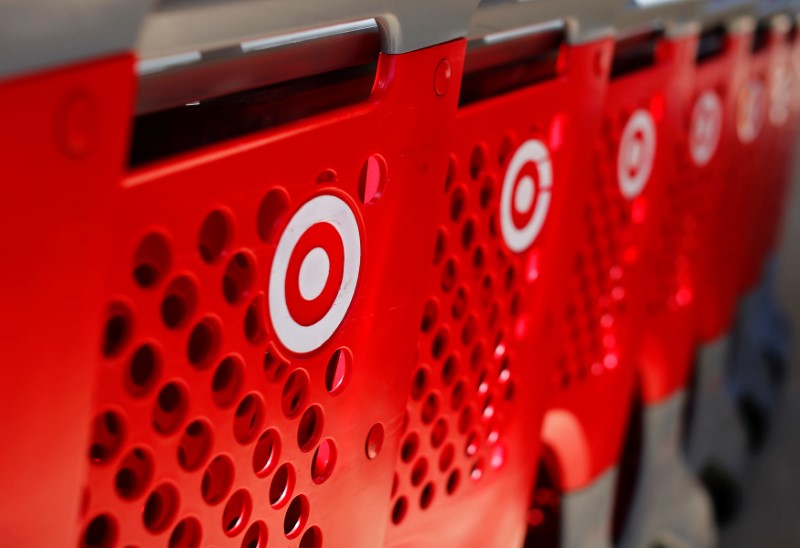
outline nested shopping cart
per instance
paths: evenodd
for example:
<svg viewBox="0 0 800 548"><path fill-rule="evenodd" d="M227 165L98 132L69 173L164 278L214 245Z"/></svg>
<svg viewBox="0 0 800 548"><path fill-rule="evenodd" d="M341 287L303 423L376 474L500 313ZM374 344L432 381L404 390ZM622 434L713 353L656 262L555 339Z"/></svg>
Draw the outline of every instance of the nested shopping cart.
<svg viewBox="0 0 800 548"><path fill-rule="evenodd" d="M3 359L0 398L4 420L0 421L0 433L15 447L1 453L0 489L14 496L0 520L3 543L57 545L75 538L86 461L85 450L96 360L106 248L110 245L105 226L110 217L108 205L121 175L133 89L133 59L128 51L139 20L133 3L98 2L91 5L72 6L69 21L56 16L43 21L40 3L6 3L0 9L0 112L4 129L1 136L3 193L0 222L4 235L0 244L6 259L0 290Z"/></svg>
<svg viewBox="0 0 800 548"><path fill-rule="evenodd" d="M506 546L522 543L539 445L539 430L553 375L552 315L569 272L575 247L574 230L592 172L588 160L600 114L610 58L609 19L602 6L549 1L527 4L485 2L478 9L472 19L448 173L432 190L445 199L435 217L438 233L430 274L424 278L428 298L419 322L416 361L391 494L392 510L386 542L391 546L455 545Z"/></svg>
<svg viewBox="0 0 800 548"><path fill-rule="evenodd" d="M757 280L764 266L764 235L772 221L763 218L775 190L770 126L781 125L783 117L788 115L786 97L773 101L772 94L786 84L774 85L769 77L779 45L786 37L786 25L770 11L760 11L754 6L728 4L728 26L718 28L722 48L697 66L697 93L715 92L724 104L719 169L699 169L697 174L709 182L701 201L703 221L700 225L700 283L696 297L698 309L698 359L687 422L689 430L687 434L689 458L713 496L717 517L725 521L735 511L747 458L747 445L759 429L752 421L752 409L743 396L749 389L768 386L766 365L759 359L751 360L753 347L743 326L747 323L753 297L741 298ZM713 23L725 11L709 12L708 32L711 37Z"/></svg>
<svg viewBox="0 0 800 548"><path fill-rule="evenodd" d="M667 211L676 130L670 118L680 112L681 94L690 74L690 54L694 40L688 23L697 8L693 2L646 9L619 3L617 17L619 27L600 135L595 144L594 177L585 207L569 297L565 309L557 391L544 422L543 441L555 464L550 475L556 494L561 494L560 508L548 508L560 521L561 545L578 546L593 542L609 543L613 537L627 544L659 542L663 528L680 530L700 545L710 542L711 535L704 517L703 501L695 505L696 518L674 507L696 495L690 488L681 501L673 501L671 521L649 510L646 498L631 512L631 499L648 490L647 477L637 483L638 472L646 473L651 468L652 446L670 440L673 432L662 423L658 407L641 409L636 379L639 347L646 317L648 260L654 253L667 252L660 244L659 223ZM621 448L627 437L642 459L629 463ZM553 486L540 482L543 493L553 493ZM643 22L657 21L655 28Z"/></svg>
<svg viewBox="0 0 800 548"><path fill-rule="evenodd" d="M53 214L27 236L30 247L46 238L56 278L33 307L42 319L50 296L57 325L35 330L24 317L24 333L54 332L36 364L63 347L67 360L53 359L55 375L36 369L43 396L67 390L75 407L57 406L65 416L50 423L45 401L24 436L41 444L52 435L60 442L47 448L62 479L45 495L63 506L56 514L74 518L80 504L80 532L65 521L53 544L72 538L86 546L166 544L180 546L298 543L303 546L376 546L383 541L391 480L422 303L414 275L427 269L436 231L432 218L442 199L430 190L446 178L448 143L458 96L468 11L463 3L448 3L421 19L420 5L381 6L335 2L309 12L307 4L157 6L145 17L135 70L130 56L62 70L46 80L26 80L2 90L13 104L38 108L42 126L57 131L50 164L22 152L11 173L28 170L48 187L34 189ZM30 286L48 272L39 259L31 262Z"/></svg>

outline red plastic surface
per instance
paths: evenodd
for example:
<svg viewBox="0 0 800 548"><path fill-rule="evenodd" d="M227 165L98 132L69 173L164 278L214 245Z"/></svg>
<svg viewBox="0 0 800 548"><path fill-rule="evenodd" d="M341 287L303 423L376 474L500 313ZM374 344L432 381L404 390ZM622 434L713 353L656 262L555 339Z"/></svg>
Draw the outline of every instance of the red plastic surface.
<svg viewBox="0 0 800 548"><path fill-rule="evenodd" d="M644 276L647 290L643 295L646 319L641 327L641 345L637 361L642 399L645 405L659 402L685 386L691 376L696 341L695 318L697 311L699 268L703 194L712 179L709 175L719 163L721 141L724 128L724 91L717 86L701 86L697 90L694 81L697 42L687 42L675 51L676 62L686 68L671 89L674 94L668 102L669 112L664 123L672 127L666 134L666 149L673 159L662 166L665 179L665 190L656 221L655 238L645 254Z"/></svg>
<svg viewBox="0 0 800 548"><path fill-rule="evenodd" d="M610 41L562 49L558 77L464 107L458 112L449 174L433 190L447 199L435 216L439 238L427 279L427 301L417 337L417 358L391 496L392 510L387 539L388 546L511 546L520 544L525 533L526 512L538 454L539 428L551 383L553 342L548 317L563 292L557 290L567 275L576 240L570 237L590 175L591 164L585 160L599 116L610 55Z"/></svg>
<svg viewBox="0 0 800 548"><path fill-rule="evenodd" d="M6 442L0 456L0 489L11 498L0 518L0 535L5 546L60 546L77 535L81 487L87 467L85 452L95 369L99 352L97 333L100 329L109 197L122 172L124 144L132 101L133 58L121 56L0 82L0 103L2 162L3 198L0 202L0 225L4 235L0 244L5 260L0 291L3 357L0 387L0 433Z"/></svg>
<svg viewBox="0 0 800 548"><path fill-rule="evenodd" d="M304 546L380 546L390 510L390 491L422 303L416 275L428 271L435 233L431 218L440 211L442 182L447 173L447 153L465 42L457 41L406 55L381 55L374 91L366 103L204 149L130 174L121 182L113 211L110 289L105 296L106 326L93 334L104 350L91 417L92 437L82 453L90 464L80 540L85 545L255 546L289 544ZM442 94L434 79L442 63L449 64L450 90Z"/></svg>
<svg viewBox="0 0 800 548"><path fill-rule="evenodd" d="M761 278L767 247L768 228L776 222L775 217L767 218L768 213L774 213L771 203L777 193L779 177L777 171L779 160L781 127L788 122L788 96L778 99L783 93L776 79L775 72L783 46L784 36L772 31L767 38L767 45L759 51L752 54L749 64L748 86L761 86L760 108L762 109L760 127L755 139L750 143L739 140L740 145L736 157L736 180L739 190L739 221L731 233L741 244L738 279L735 297L751 291L757 286ZM742 163L740 158L748 158L748 162Z"/></svg>
<svg viewBox="0 0 800 548"><path fill-rule="evenodd" d="M688 70L685 60L694 43L692 39L659 42L654 65L612 80L609 85L601 135L595 146L595 175L589 192L579 235L579 249L571 281L571 291L563 322L562 354L558 364L558 386L543 427L544 441L555 455L562 489L569 491L585 486L617 462L634 390L634 369L644 311L644 279L642 268L645 255L659 242L654 237L668 182L668 163L672 161L673 128L665 119L671 115L677 91Z"/></svg>
<svg viewBox="0 0 800 548"><path fill-rule="evenodd" d="M698 342L708 342L722 335L731 325L736 304L737 266L743 254L738 234L738 171L746 169L746 164L738 160L743 157L737 134L737 115L738 101L747 78L752 34L728 36L726 47L722 54L707 60L697 66L694 72L694 102L704 93L711 92L717 95L722 107L722 130L717 152L706 165L694 167L686 173L695 182L699 190L697 231L699 236L697 291L695 297L697 334Z"/></svg>

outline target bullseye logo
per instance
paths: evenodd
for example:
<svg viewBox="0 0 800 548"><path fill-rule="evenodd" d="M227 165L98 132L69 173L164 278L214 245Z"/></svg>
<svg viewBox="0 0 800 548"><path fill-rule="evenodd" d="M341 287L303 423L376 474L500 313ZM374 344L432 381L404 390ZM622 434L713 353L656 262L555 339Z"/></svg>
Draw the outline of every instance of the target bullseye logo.
<svg viewBox="0 0 800 548"><path fill-rule="evenodd" d="M754 141L762 129L765 115L765 109L764 102L765 96L764 85L758 80L751 80L743 88L738 97L737 110L737 134L741 142L746 143L750 143Z"/></svg>
<svg viewBox="0 0 800 548"><path fill-rule="evenodd" d="M549 209L553 180L552 164L549 151L542 141L532 139L524 142L515 152L506 171L500 197L500 216L501 232L508 249L518 253L527 250L538 236L543 228Z"/></svg>
<svg viewBox="0 0 800 548"><path fill-rule="evenodd" d="M301 206L288 223L279 240L272 265L269 284L269 311L275 333L285 347L297 353L312 352L324 344L335 332L345 317L354 296L361 265L361 236L358 222L351 207L341 198L328 194L315 197Z"/></svg>
<svg viewBox="0 0 800 548"><path fill-rule="evenodd" d="M691 156L695 164L701 167L707 165L713 157L717 149L721 135L723 111L721 101L718 95L713 90L706 90L697 99L693 109L690 128L689 143Z"/></svg>
<svg viewBox="0 0 800 548"><path fill-rule="evenodd" d="M618 183L623 196L629 199L636 198L644 189L651 175L654 163L656 147L656 132L654 120L649 112L643 109L639 109L632 114L625 127L621 136L617 162L617 171Z"/></svg>

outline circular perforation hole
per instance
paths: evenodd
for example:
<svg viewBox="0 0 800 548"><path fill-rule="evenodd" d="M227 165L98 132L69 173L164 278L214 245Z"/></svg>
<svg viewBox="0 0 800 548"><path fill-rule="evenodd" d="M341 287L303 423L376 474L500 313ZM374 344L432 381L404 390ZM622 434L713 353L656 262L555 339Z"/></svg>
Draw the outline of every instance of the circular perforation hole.
<svg viewBox="0 0 800 548"><path fill-rule="evenodd" d="M242 444L246 444L252 441L261 427L264 417L264 405L260 396L254 392L244 397L237 407L234 418L233 430L235 439Z"/></svg>
<svg viewBox="0 0 800 548"><path fill-rule="evenodd" d="M197 470L208 459L211 449L213 440L212 429L210 425L204 420L195 420L188 425L183 433L179 442L177 455L179 463L184 470L191 471Z"/></svg>
<svg viewBox="0 0 800 548"><path fill-rule="evenodd" d="M184 519L177 524L172 533L169 540L169 548L199 548L202 538L202 527L199 521L195 517L190 517Z"/></svg>
<svg viewBox="0 0 800 548"><path fill-rule="evenodd" d="M452 302L451 311L453 318L457 320L462 318L466 311L468 302L468 296L466 288L462 286L457 289Z"/></svg>
<svg viewBox="0 0 800 548"><path fill-rule="evenodd" d="M422 406L421 415L422 422L427 425L431 423L438 413L440 404L438 394L432 393L427 396Z"/></svg>
<svg viewBox="0 0 800 548"><path fill-rule="evenodd" d="M444 228L440 227L437 231L434 250L433 263L434 265L438 265L442 260L447 249L447 233Z"/></svg>
<svg viewBox="0 0 800 548"><path fill-rule="evenodd" d="M457 373L459 368L458 359L455 355L451 355L444 361L441 374L443 383L447 386L452 383Z"/></svg>
<svg viewBox="0 0 800 548"><path fill-rule="evenodd" d="M161 355L158 349L152 344L147 343L141 346L135 351L130 361L126 378L126 386L130 393L135 397L142 397L152 390L157 381L161 368Z"/></svg>
<svg viewBox="0 0 800 548"><path fill-rule="evenodd" d="M466 250L470 249L475 240L476 228L476 220L473 218L468 218L465 222L462 228L461 235L461 239L462 247Z"/></svg>
<svg viewBox="0 0 800 548"><path fill-rule="evenodd" d="M176 382L170 382L163 387L159 392L153 407L152 418L152 423L155 430L161 434L168 435L176 431L185 419L188 408L188 397L186 389L180 384Z"/></svg>
<svg viewBox="0 0 800 548"><path fill-rule="evenodd" d="M289 418L293 418L297 416L305 405L308 399L309 389L309 378L305 370L299 369L292 372L287 379L282 390L281 405L283 413Z"/></svg>
<svg viewBox="0 0 800 548"><path fill-rule="evenodd" d="M330 394L335 395L341 393L349 380L353 362L352 354L348 348L340 348L335 351L331 357L326 368L325 379L326 388Z"/></svg>
<svg viewBox="0 0 800 548"><path fill-rule="evenodd" d="M179 504L179 493L174 485L167 483L163 483L157 487L151 492L146 500L143 512L143 522L146 529L152 533L158 533L162 532L168 528L176 516Z"/></svg>
<svg viewBox="0 0 800 548"><path fill-rule="evenodd" d="M218 351L221 341L221 328L219 323L215 318L207 317L202 320L194 326L190 335L187 346L187 356L191 365L200 369L203 369L211 364L215 355Z"/></svg>
<svg viewBox="0 0 800 548"><path fill-rule="evenodd" d="M116 493L122 498L128 500L132 500L138 498L147 488L153 476L154 468L153 458L148 451L141 447L138 447L131 450L123 459L115 476L114 480Z"/></svg>
<svg viewBox="0 0 800 548"><path fill-rule="evenodd" d="M168 285L161 303L161 314L162 320L166 327L173 329L179 328L186 324L195 311L197 302L197 288L194 281L189 276L181 276L176 278Z"/></svg>
<svg viewBox="0 0 800 548"><path fill-rule="evenodd" d="M280 435L276 429L269 429L260 436L255 448L252 461L254 473L260 477L264 477L270 474L274 470L278 463L280 457L281 447L281 440Z"/></svg>
<svg viewBox="0 0 800 548"><path fill-rule="evenodd" d="M416 456L419 445L419 437L415 432L411 432L406 437L402 443L401 448L401 458L403 462L408 463Z"/></svg>
<svg viewBox="0 0 800 548"><path fill-rule="evenodd" d="M269 191L260 203L257 215L257 226L258 234L262 241L269 243L274 239L280 227L283 223L289 208L289 198L287 193L282 189L276 188Z"/></svg>
<svg viewBox="0 0 800 548"><path fill-rule="evenodd" d="M497 159L498 163L501 167L505 165L513 150L514 146L514 142L512 138L508 136L504 136L498 149L498 155Z"/></svg>
<svg viewBox="0 0 800 548"><path fill-rule="evenodd" d="M140 243L134 255L134 262L132 274L135 281L141 288L149 288L154 286L162 280L170 268L172 259L170 245L165 236L160 233L151 233L144 237Z"/></svg>
<svg viewBox="0 0 800 548"><path fill-rule="evenodd" d="M316 404L311 406L304 412L299 424L297 437L299 449L304 452L310 451L317 443L322 433L324 420L322 408Z"/></svg>
<svg viewBox="0 0 800 548"><path fill-rule="evenodd" d="M238 395L243 383L245 366L241 357L237 355L229 355L220 362L215 371L212 381L212 396L216 404L223 408L230 406L235 400Z"/></svg>
<svg viewBox="0 0 800 548"><path fill-rule="evenodd" d="M284 523L283 527L285 536L290 539L297 537L303 529L308 518L309 508L309 503L307 499L304 495L297 495L291 502L287 508L284 519Z"/></svg>
<svg viewBox="0 0 800 548"><path fill-rule="evenodd" d="M479 341L473 348L470 354L470 366L473 371L476 370L483 364L486 357L486 352L483 344Z"/></svg>
<svg viewBox="0 0 800 548"><path fill-rule="evenodd" d="M118 535L118 528L114 519L110 515L102 514L93 518L89 523L85 529L82 537L81 548L110 548L116 544Z"/></svg>
<svg viewBox="0 0 800 548"><path fill-rule="evenodd" d="M377 457L381 450L384 438L384 429L382 424L376 423L371 428L368 433L367 437L365 450L367 458L371 460Z"/></svg>
<svg viewBox="0 0 800 548"><path fill-rule="evenodd" d="M429 333L436 323L439 311L439 306L437 301L431 298L425 305L423 312L422 320L420 326L420 330L424 333Z"/></svg>
<svg viewBox="0 0 800 548"><path fill-rule="evenodd" d="M478 245L474 250L472 256L472 264L475 270L480 272L484 268L486 261L486 251L484 246Z"/></svg>
<svg viewBox="0 0 800 548"><path fill-rule="evenodd" d="M434 483L430 482L425 485L420 495L420 507L424 510L428 508L432 503L435 491Z"/></svg>
<svg viewBox="0 0 800 548"><path fill-rule="evenodd" d="M92 432L92 439L89 451L89 456L92 462L97 464L101 464L109 461L115 457L119 451L123 443L125 430L123 421L120 415L113 411L105 411L97 416L93 421Z"/></svg>
<svg viewBox="0 0 800 548"><path fill-rule="evenodd" d="M274 349L270 348L265 352L263 360L263 368L265 376L269 382L280 382L288 368L288 361L283 358Z"/></svg>
<svg viewBox="0 0 800 548"><path fill-rule="evenodd" d="M115 302L110 305L107 313L107 317L103 332L102 350L104 357L112 357L120 354L129 341L132 330L133 316L128 306L120 302Z"/></svg>
<svg viewBox="0 0 800 548"><path fill-rule="evenodd" d="M206 217L201 226L198 238L198 251L202 259L207 263L212 263L218 260L224 253L230 242L232 234L231 223L229 216L221 210L217 210L212 212Z"/></svg>
<svg viewBox="0 0 800 548"><path fill-rule="evenodd" d="M423 482L427 475L428 469L428 462L424 457L420 457L414 464L412 468L411 477L411 484L415 487L419 486Z"/></svg>
<svg viewBox="0 0 800 548"><path fill-rule="evenodd" d="M237 304L243 301L249 293L252 287L255 277L255 260L252 255L244 251L240 251L233 255L226 267L222 282L223 294L226 301L230 304Z"/></svg>
<svg viewBox="0 0 800 548"><path fill-rule="evenodd" d="M370 204L375 202L383 193L387 179L387 166L385 161L380 155L371 155L365 162L359 175L358 190L359 197L364 204Z"/></svg>
<svg viewBox="0 0 800 548"><path fill-rule="evenodd" d="M406 497L399 497L393 506L391 518L393 523L397 525L401 523L406 516L408 503Z"/></svg>
<svg viewBox="0 0 800 548"><path fill-rule="evenodd" d="M313 455L311 471L312 479L316 484L320 484L327 480L332 473L336 463L338 453L335 443L330 439L325 439L319 445Z"/></svg>
<svg viewBox="0 0 800 548"><path fill-rule="evenodd" d="M278 509L285 505L290 497L295 485L295 473L293 467L287 463L283 463L276 471L271 481L269 489L269 501L272 507Z"/></svg>
<svg viewBox="0 0 800 548"><path fill-rule="evenodd" d="M430 373L427 367L421 366L423 367L418 368L413 377L412 381L411 392L410 394L412 399L417 400L421 399L425 393L429 384Z"/></svg>
<svg viewBox="0 0 800 548"><path fill-rule="evenodd" d="M440 284L443 291L448 292L452 290L458 277L458 264L456 260L452 258L447 260L442 269Z"/></svg>
<svg viewBox="0 0 800 548"><path fill-rule="evenodd" d="M467 197L467 193L463 187L457 187L452 193L450 201L450 217L453 222L458 222L463 214L466 207Z"/></svg>
<svg viewBox="0 0 800 548"><path fill-rule="evenodd" d="M439 463L438 463L440 471L444 472L449 469L453 462L455 457L455 449L453 444L449 443L443 448L439 458Z"/></svg>
<svg viewBox="0 0 800 548"><path fill-rule="evenodd" d="M455 180L457 172L456 160L452 155L448 159L448 163L447 170L444 187L445 191L449 190Z"/></svg>
<svg viewBox="0 0 800 548"><path fill-rule="evenodd" d="M470 157L470 175L473 180L477 180L483 172L486 161L486 153L485 148L479 145L474 148Z"/></svg>
<svg viewBox="0 0 800 548"><path fill-rule="evenodd" d="M230 458L224 455L219 455L212 460L206 468L202 477L201 490L202 496L205 502L210 505L215 505L223 501L228 494L232 486L234 477L234 465Z"/></svg>
<svg viewBox="0 0 800 548"><path fill-rule="evenodd" d="M334 183L338 181L338 175L336 171L332 169L326 169L321 172L317 175L316 182L319 184L329 184Z"/></svg>
<svg viewBox="0 0 800 548"><path fill-rule="evenodd" d="M445 328L441 328L436 334L432 342L431 349L431 354L434 359L441 359L448 347L449 340L449 336L448 332Z"/></svg>
<svg viewBox="0 0 800 548"><path fill-rule="evenodd" d="M249 492L241 488L233 494L228 501L223 511L222 520L222 526L226 535L230 537L235 537L243 531L249 520L252 509L252 501Z"/></svg>
<svg viewBox="0 0 800 548"><path fill-rule="evenodd" d="M266 301L263 294L259 293L249 304L245 315L244 326L245 335L248 341L252 344L260 344L265 340L267 335L266 328Z"/></svg>
<svg viewBox="0 0 800 548"><path fill-rule="evenodd" d="M299 548L321 548L322 544L322 535L321 531L317 526L313 526L307 530L303 535L299 544Z"/></svg>
<svg viewBox="0 0 800 548"><path fill-rule="evenodd" d="M266 524L260 520L253 523L248 529L242 541L242 548L266 548L268 540L268 530Z"/></svg>
<svg viewBox="0 0 800 548"><path fill-rule="evenodd" d="M446 487L446 491L448 495L454 494L459 485L460 481L460 474L459 470L455 469L449 475L447 479Z"/></svg>
<svg viewBox="0 0 800 548"><path fill-rule="evenodd" d="M491 202L494 191L494 181L488 177L483 180L479 195L479 201L480 205L483 209L487 209Z"/></svg>

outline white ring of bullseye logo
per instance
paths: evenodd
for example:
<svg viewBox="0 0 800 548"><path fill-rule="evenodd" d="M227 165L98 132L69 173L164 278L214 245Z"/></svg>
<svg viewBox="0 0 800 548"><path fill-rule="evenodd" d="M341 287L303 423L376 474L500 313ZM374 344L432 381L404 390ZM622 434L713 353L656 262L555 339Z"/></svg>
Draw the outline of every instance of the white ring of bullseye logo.
<svg viewBox="0 0 800 548"><path fill-rule="evenodd" d="M738 97L737 112L737 135L742 143L751 143L756 139L762 128L764 120L764 85L758 80L753 80L749 81L744 87Z"/></svg>
<svg viewBox="0 0 800 548"><path fill-rule="evenodd" d="M719 144L721 135L723 111L721 101L717 93L712 90L706 90L697 99L694 106L691 120L689 141L691 157L696 165L701 167L707 165L713 157Z"/></svg>
<svg viewBox="0 0 800 548"><path fill-rule="evenodd" d="M532 139L523 143L515 152L506 171L500 196L500 218L501 230L505 243L512 252L524 252L535 240L541 232L549 210L553 177L552 165L549 152L543 142ZM523 173L529 163L535 170L536 180L530 175ZM521 226L515 220L515 215L521 215L530 218Z"/></svg>
<svg viewBox="0 0 800 548"><path fill-rule="evenodd" d="M275 333L283 345L291 351L302 354L314 351L330 339L342 322L353 299L358 280L361 263L361 237L358 223L352 209L344 200L332 195L320 195L305 203L292 217L280 237L272 264L268 291L269 311ZM302 310L295 309L320 298L332 278L341 282L333 289L335 296L322 316L307 324L300 323L297 319ZM308 234L325 234L330 236L302 246L301 239ZM291 291L295 298L286 298L292 287L296 289ZM298 247L309 249L298 251L304 255L297 257ZM289 280L290 272L297 277Z"/></svg>
<svg viewBox="0 0 800 548"><path fill-rule="evenodd" d="M654 120L649 112L643 109L639 109L632 114L625 127L621 136L617 162L617 169L618 183L622 194L628 199L636 198L644 189L652 172L656 148L656 132Z"/></svg>

